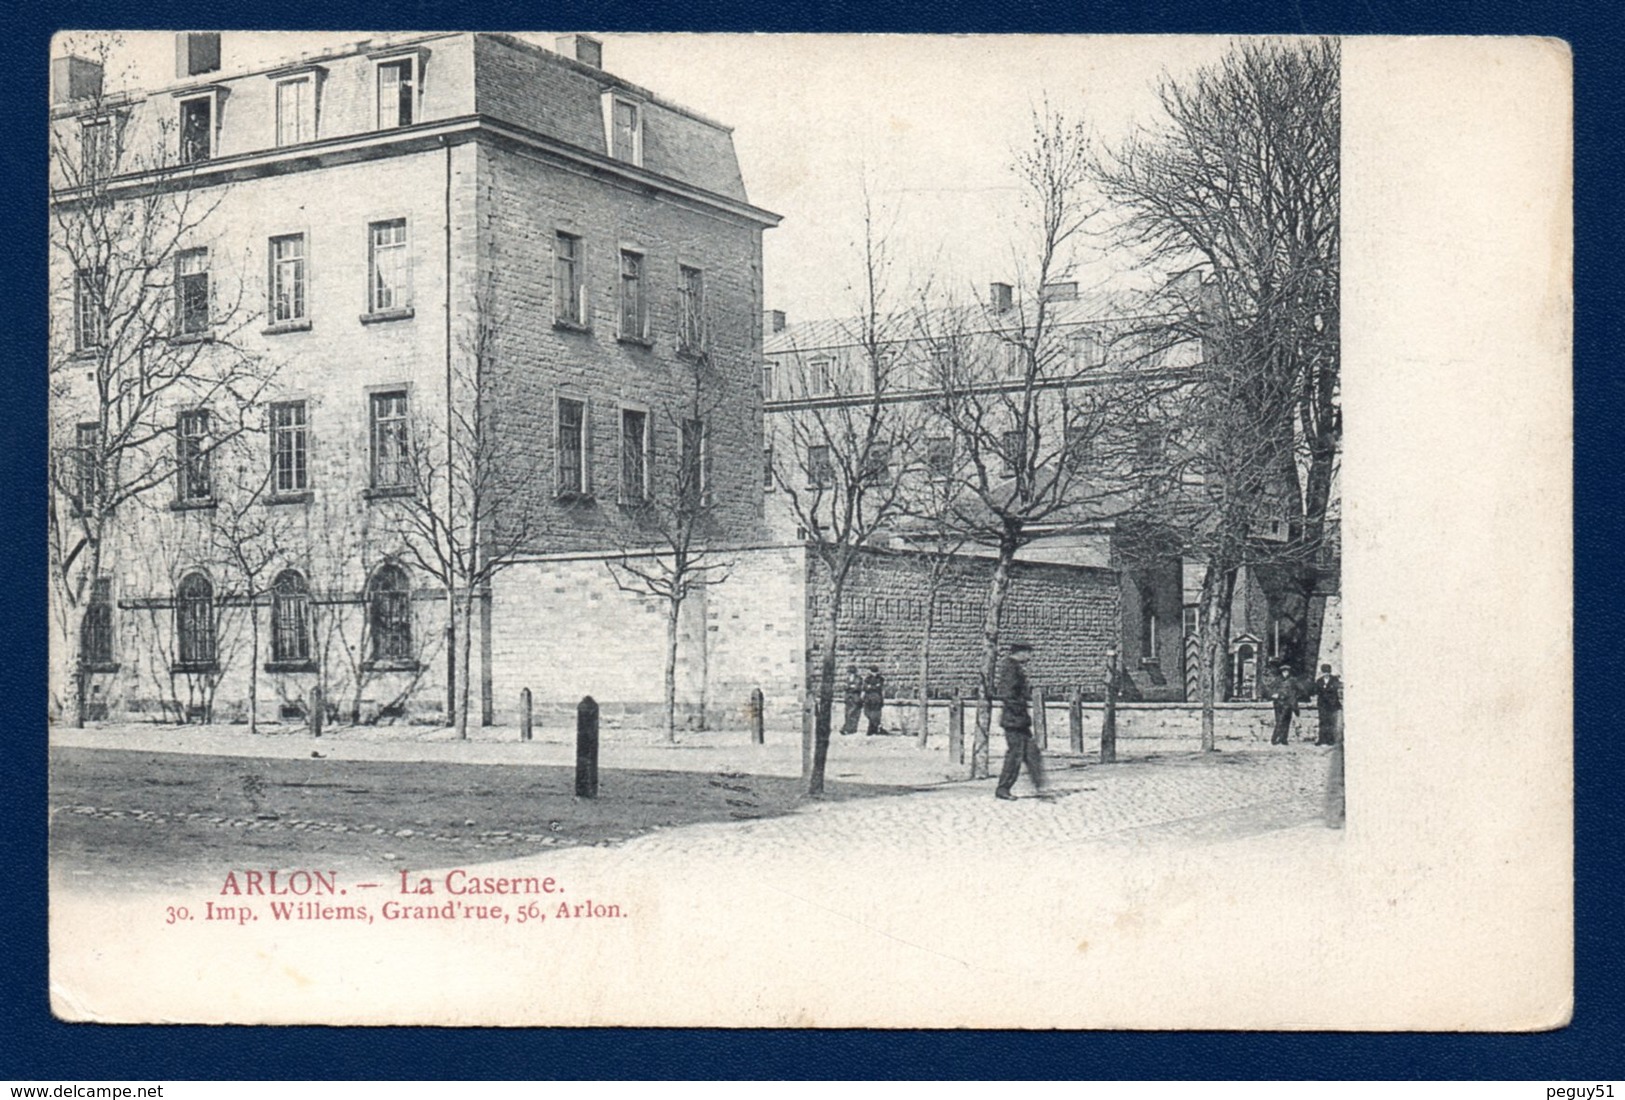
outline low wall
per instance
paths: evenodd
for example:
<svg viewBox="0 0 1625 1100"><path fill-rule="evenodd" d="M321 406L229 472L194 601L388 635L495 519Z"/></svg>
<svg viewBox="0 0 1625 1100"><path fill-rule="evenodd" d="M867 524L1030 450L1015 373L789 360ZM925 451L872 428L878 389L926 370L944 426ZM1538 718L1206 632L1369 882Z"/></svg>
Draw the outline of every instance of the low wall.
<svg viewBox="0 0 1625 1100"><path fill-rule="evenodd" d="M1117 706L1117 741L1159 742L1169 749L1197 749L1201 739L1201 707L1195 703L1124 703ZM1267 703L1224 703L1215 707L1215 739L1219 742L1244 743L1268 743L1273 730L1273 708ZM1068 706L1065 700L1052 698L1047 701L1048 752L1067 751L1070 739ZM887 728L917 735L919 716L917 701L888 700L883 719ZM1098 753L1104 710L1103 703L1085 703L1081 712L1085 755ZM1315 707L1301 707L1300 717L1294 721L1291 737L1296 740L1315 736L1319 729ZM946 701L933 701L929 716L932 738L947 736L949 705ZM967 738L974 723L974 703L967 702ZM995 707L993 716L995 739L1000 708Z"/></svg>

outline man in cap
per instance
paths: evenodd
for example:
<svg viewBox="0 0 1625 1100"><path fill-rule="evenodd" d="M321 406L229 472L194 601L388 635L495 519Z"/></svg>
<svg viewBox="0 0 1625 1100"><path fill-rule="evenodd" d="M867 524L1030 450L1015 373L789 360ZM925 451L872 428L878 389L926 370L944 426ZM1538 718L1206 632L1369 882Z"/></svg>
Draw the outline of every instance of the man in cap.
<svg viewBox="0 0 1625 1100"><path fill-rule="evenodd" d="M855 735L862 710L862 702L863 680L855 664L849 664L844 689L844 710L842 735Z"/></svg>
<svg viewBox="0 0 1625 1100"><path fill-rule="evenodd" d="M1270 744L1285 745L1289 743L1289 737L1292 720L1298 713L1298 687L1289 664L1281 664L1271 692L1275 722Z"/></svg>
<svg viewBox="0 0 1625 1100"><path fill-rule="evenodd" d="M1318 714L1318 729L1316 742L1319 746L1336 744L1342 707L1342 686L1340 678L1333 674L1331 664L1321 664L1321 676L1315 682L1314 688Z"/></svg>
<svg viewBox="0 0 1625 1100"><path fill-rule="evenodd" d="M994 695L1002 704L1001 724L1007 744L1007 751L995 793L996 799L1014 800L1013 787L1025 761L1029 777L1039 792L1039 797L1049 797L1040 753L1031 732L1031 719L1029 711L1030 687L1025 669L1032 652L1032 645L1022 641L1011 643L1008 654L999 666Z"/></svg>
<svg viewBox="0 0 1625 1100"><path fill-rule="evenodd" d="M884 704L884 678L877 665L870 665L862 681L861 699L864 715L867 720L866 736L880 735L886 733L881 724L882 712Z"/></svg>

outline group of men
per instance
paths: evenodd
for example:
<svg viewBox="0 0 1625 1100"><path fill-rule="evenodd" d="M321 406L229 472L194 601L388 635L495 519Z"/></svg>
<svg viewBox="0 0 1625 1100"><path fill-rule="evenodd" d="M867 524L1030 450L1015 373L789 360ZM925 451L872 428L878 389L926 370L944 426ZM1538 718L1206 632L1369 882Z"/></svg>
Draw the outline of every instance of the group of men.
<svg viewBox="0 0 1625 1100"><path fill-rule="evenodd" d="M1343 701L1341 679L1333 673L1331 664L1322 664L1320 674L1310 691L1317 704L1318 727L1315 744L1320 745L1333 745L1339 740ZM1299 715L1300 687L1289 664L1282 664L1270 693L1275 721L1271 744L1288 745L1292 720Z"/></svg>
<svg viewBox="0 0 1625 1100"><path fill-rule="evenodd" d="M856 733L860 714L867 719L866 736L884 735L887 731L882 728L881 719L883 709L885 682L878 666L870 665L865 673L860 675L857 665L849 665L844 692L845 709L842 734L851 735Z"/></svg>

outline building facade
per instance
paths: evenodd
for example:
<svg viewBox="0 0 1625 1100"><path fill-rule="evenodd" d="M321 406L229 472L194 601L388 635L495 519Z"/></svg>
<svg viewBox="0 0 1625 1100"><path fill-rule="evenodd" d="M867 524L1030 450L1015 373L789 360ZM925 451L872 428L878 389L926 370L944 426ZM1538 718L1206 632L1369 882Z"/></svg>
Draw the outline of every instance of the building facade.
<svg viewBox="0 0 1625 1100"><path fill-rule="evenodd" d="M233 71L230 35L179 35L173 86L105 95L96 62L64 57L53 67L53 604L59 628L53 708L66 713L81 669L87 713L237 720L253 705L259 720L303 720L316 687L337 717L444 719L457 576L479 580L471 650L486 714L519 688L499 678L500 629L517 635L561 628L542 606L521 622L494 611L545 585L556 560L649 546L649 506L691 468L715 538L759 543L761 233L779 219L749 203L728 129L604 71L598 42L574 36L551 50L502 34L433 34L375 39L255 71ZM501 556L505 572L444 566L448 555ZM151 390L132 414L130 386Z"/></svg>

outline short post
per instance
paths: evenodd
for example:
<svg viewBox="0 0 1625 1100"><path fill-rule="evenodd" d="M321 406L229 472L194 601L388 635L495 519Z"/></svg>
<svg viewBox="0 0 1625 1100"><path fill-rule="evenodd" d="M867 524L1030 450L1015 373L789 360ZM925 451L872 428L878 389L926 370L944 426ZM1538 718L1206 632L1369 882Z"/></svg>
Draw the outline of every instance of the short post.
<svg viewBox="0 0 1625 1100"><path fill-rule="evenodd" d="M948 754L951 763L963 765L964 761L965 701L956 694L950 701L949 708Z"/></svg>
<svg viewBox="0 0 1625 1100"><path fill-rule="evenodd" d="M1046 751L1048 747L1046 689L1042 687L1035 687L1032 692L1031 709L1032 730L1035 741L1040 751Z"/></svg>
<svg viewBox="0 0 1625 1100"><path fill-rule="evenodd" d="M1323 816L1325 825L1330 828L1343 828L1345 823L1344 743L1339 736L1331 750Z"/></svg>
<svg viewBox="0 0 1625 1100"><path fill-rule="evenodd" d="M532 741L533 731L533 716L532 693L529 687L522 689L520 699L520 741L527 742Z"/></svg>
<svg viewBox="0 0 1625 1100"><path fill-rule="evenodd" d="M1116 711L1119 669L1117 651L1115 647L1108 650L1107 669L1100 752L1100 760L1101 764L1116 763Z"/></svg>
<svg viewBox="0 0 1625 1100"><path fill-rule="evenodd" d="M321 738L325 716L325 702L324 693L319 685L311 689L308 697L309 721L311 730L315 738Z"/></svg>
<svg viewBox="0 0 1625 1100"><path fill-rule="evenodd" d="M758 687L752 690L749 703L752 743L760 745L765 743L765 701L763 691Z"/></svg>
<svg viewBox="0 0 1625 1100"><path fill-rule="evenodd" d="M591 696L585 696L578 705L576 756L575 795L584 798L596 798L598 787L598 758L599 706Z"/></svg>
<svg viewBox="0 0 1625 1100"><path fill-rule="evenodd" d="M1082 714L1083 690L1081 686L1074 686L1069 699L1068 714L1070 750L1075 753L1081 754L1084 750L1084 744Z"/></svg>

